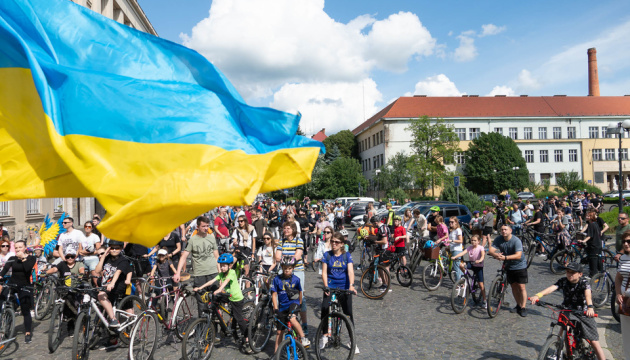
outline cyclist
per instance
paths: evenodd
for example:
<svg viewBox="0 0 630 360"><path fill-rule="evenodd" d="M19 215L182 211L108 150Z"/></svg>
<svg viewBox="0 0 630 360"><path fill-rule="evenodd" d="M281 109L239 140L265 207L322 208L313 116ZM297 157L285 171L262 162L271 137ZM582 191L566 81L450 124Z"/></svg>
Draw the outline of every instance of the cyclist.
<svg viewBox="0 0 630 360"><path fill-rule="evenodd" d="M524 212L520 209L517 203L512 204L512 209L508 213L507 219L507 223L511 225L514 235L521 235L522 225L526 220L526 216Z"/></svg>
<svg viewBox="0 0 630 360"><path fill-rule="evenodd" d="M234 252L239 252L254 261L255 260L256 246L256 239L257 235L254 226L249 224L246 215L240 215L238 218L238 227L234 229L232 236L232 241L231 248L233 248ZM249 262L244 267L244 273L245 275L249 274Z"/></svg>
<svg viewBox="0 0 630 360"><path fill-rule="evenodd" d="M243 312L244 297L240 288L236 274L236 272L232 269L230 267L234 261L233 255L229 253L224 253L218 258L217 262L220 268L220 272L215 278L200 286L193 288L193 291L198 291L206 287L210 286L218 280L220 284L219 288L213 291L214 295L221 293L225 289L226 293L230 295L229 300L233 318L239 325L241 332L245 337L244 342L248 341L246 337L247 331L247 323L244 319Z"/></svg>
<svg viewBox="0 0 630 360"><path fill-rule="evenodd" d="M411 226L416 228L418 233L420 237L424 238L429 236L429 232L427 228L427 218L422 214L421 214L419 209L414 209L413 214L414 219L411 225Z"/></svg>
<svg viewBox="0 0 630 360"><path fill-rule="evenodd" d="M132 271L129 260L120 255L123 248L123 243L116 240L110 240L108 249L106 250L105 255L101 257L95 271L97 275L101 277L102 283L106 287L106 291L100 291L98 295L98 300L105 310L110 320L110 327L114 328L120 325L114 316L114 313L112 305L117 299L125 294L126 286L131 283Z"/></svg>
<svg viewBox="0 0 630 360"><path fill-rule="evenodd" d="M265 271L269 271L275 269L277 264L275 260L275 247L273 241L272 234L269 232L265 232L263 236L264 243L259 249L257 255L260 263Z"/></svg>
<svg viewBox="0 0 630 360"><path fill-rule="evenodd" d="M401 254L401 262L405 267L407 263L405 255L406 253L406 247L407 233L405 227L401 223L402 221L400 216L395 216L394 219L394 231L393 231L395 251L396 254Z"/></svg>
<svg viewBox="0 0 630 360"><path fill-rule="evenodd" d="M345 251L343 245L343 236L338 232L333 235L331 242L332 250L325 253L322 262L323 271L322 276L324 287L347 290L352 291L356 296L357 292L354 286L354 279L353 261L350 253ZM339 294L337 298L344 314L346 314L354 325L354 320L352 306L352 298L351 294ZM324 319L329 315L329 310L331 298L330 292L325 291L323 296L321 312L321 318ZM328 339L325 334L321 339L318 339L320 348L325 347ZM354 354L359 354L359 350L357 346Z"/></svg>
<svg viewBox="0 0 630 360"><path fill-rule="evenodd" d="M586 245L586 253L588 258L590 273L591 277L601 271L602 263L600 260L600 256L602 249L601 232L597 220L597 212L595 209L591 209L587 214L586 238L578 241Z"/></svg>
<svg viewBox="0 0 630 360"><path fill-rule="evenodd" d="M377 240L373 243L376 245L374 249L376 255L380 255L382 262L387 261L389 258L387 250L389 244L389 240L390 234L389 228L386 223L380 222L378 216L374 216L371 220L372 224L379 227L376 236ZM381 292L386 291L387 287L384 283L385 278L380 278L383 283L380 288ZM388 272L389 270L389 263L385 267ZM392 292L391 287L388 292Z"/></svg>
<svg viewBox="0 0 630 360"><path fill-rule="evenodd" d="M66 256L64 260L46 271L47 274L59 273L62 278L68 277L65 281L65 285L74 287L79 284L79 280L68 278L72 275L83 275L86 271L84 263L76 261L77 255L74 249L68 249L66 252ZM76 314L73 314L71 310L64 305L63 311L65 316L69 320L67 324L68 334L74 334L74 318ZM69 293L66 295L69 297L70 303L74 303L74 298L73 294Z"/></svg>
<svg viewBox="0 0 630 360"><path fill-rule="evenodd" d="M534 212L533 216L526 221L523 225L526 226L533 226L534 231L540 233L544 233L545 231L544 215L540 209L539 204L534 204ZM541 256L546 256L544 253L545 251L543 246L539 244L538 247L538 251Z"/></svg>
<svg viewBox="0 0 630 360"><path fill-rule="evenodd" d="M428 228L429 232L429 236L432 240L436 240L437 234L437 224L438 226L436 219L438 215L439 217L440 207L438 206L434 206L430 208L431 213L427 218Z"/></svg>
<svg viewBox="0 0 630 360"><path fill-rule="evenodd" d="M489 249L488 254L498 260L505 261L507 279L511 286L514 298L517 304L510 312L518 314L523 317L527 316L526 302L527 298L526 285L528 281L527 264L527 260L523 251L522 243L520 239L512 234L512 229L509 225L505 224L500 229L501 235L496 237Z"/></svg>
<svg viewBox="0 0 630 360"><path fill-rule="evenodd" d="M321 261L325 253L331 250L330 242L332 238L334 231L332 227L328 226L323 231L324 235L323 239L318 243L318 247L314 256L314 263L317 263ZM322 269L321 264L318 264L319 274L322 275Z"/></svg>
<svg viewBox="0 0 630 360"><path fill-rule="evenodd" d="M494 210L490 206L486 206L484 211L482 221L481 219L483 241L482 245L484 248L490 243L490 239L493 232L494 220Z"/></svg>
<svg viewBox="0 0 630 360"><path fill-rule="evenodd" d="M387 213L385 222L386 224L389 228L389 233L393 235L394 229L394 221L395 213L390 202L389 201L386 205Z"/></svg>
<svg viewBox="0 0 630 360"><path fill-rule="evenodd" d="M340 204L342 203L337 203L335 208L334 211L334 225L336 230L343 228L343 218L345 211L344 207Z"/></svg>
<svg viewBox="0 0 630 360"><path fill-rule="evenodd" d="M463 251L463 237L461 228L457 217L453 216L449 219L450 230L449 235L449 249L452 256L457 255ZM459 259L453 262L453 266L456 272L456 282L460 279L462 274L459 267L460 263Z"/></svg>
<svg viewBox="0 0 630 360"><path fill-rule="evenodd" d="M553 285L538 293L530 298L531 303L534 304L541 298L558 290L562 291L564 299L562 305L568 309L575 310L580 312L584 311L585 315L574 313L570 314L579 320L578 324L581 326L583 337L588 340L590 340L598 359L603 360L605 357L599 341L598 328L594 318L594 307L592 303L590 281L583 277L583 267L578 263L572 262L565 267L566 271L566 277L561 278Z"/></svg>
<svg viewBox="0 0 630 360"><path fill-rule="evenodd" d="M286 256L281 259L282 275L275 277L270 288L272 295L273 308L279 320L285 324L289 321L300 337L301 343L305 348L310 346L310 341L307 339L302 327L296 317L295 314L303 303L303 292L302 285L299 278L292 273L297 263L295 258L291 256ZM278 323L274 352L275 354L282 339L282 327ZM298 292L298 299L294 299L295 293Z"/></svg>
<svg viewBox="0 0 630 360"><path fill-rule="evenodd" d="M482 306L483 308L487 308L487 303L484 282L483 270L485 255L485 248L480 245L480 240L478 235L471 235L471 246L468 247L460 253L452 257L453 260L462 257L466 254L468 254L470 263L460 263L461 270L463 271L467 268L473 271L473 275L475 276L483 297L484 302Z"/></svg>

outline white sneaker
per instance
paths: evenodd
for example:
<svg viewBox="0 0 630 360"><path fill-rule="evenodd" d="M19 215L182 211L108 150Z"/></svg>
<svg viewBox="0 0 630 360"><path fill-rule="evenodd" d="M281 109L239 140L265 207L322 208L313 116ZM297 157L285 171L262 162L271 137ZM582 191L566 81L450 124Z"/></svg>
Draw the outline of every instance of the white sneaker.
<svg viewBox="0 0 630 360"><path fill-rule="evenodd" d="M308 339L309 338L304 337L301 339L301 343L305 348L309 348L311 343L310 342Z"/></svg>
<svg viewBox="0 0 630 360"><path fill-rule="evenodd" d="M355 349L355 355L360 354L360 352L358 346L356 346Z"/></svg>
<svg viewBox="0 0 630 360"><path fill-rule="evenodd" d="M319 347L320 349L324 349L327 344L328 340L328 336L322 336L319 341Z"/></svg>

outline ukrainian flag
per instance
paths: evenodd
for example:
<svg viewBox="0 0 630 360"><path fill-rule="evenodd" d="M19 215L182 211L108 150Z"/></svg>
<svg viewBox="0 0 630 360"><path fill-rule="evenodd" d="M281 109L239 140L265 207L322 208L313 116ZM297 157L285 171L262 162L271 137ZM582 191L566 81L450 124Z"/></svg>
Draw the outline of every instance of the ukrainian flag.
<svg viewBox="0 0 630 360"><path fill-rule="evenodd" d="M221 72L195 51L125 26L66 0L0 0L0 200L48 197L96 197L109 212L99 227L108 237L151 246L176 226L217 205L252 203L257 193L296 186L310 181L312 170L323 145L319 142L295 135L300 117L271 109L248 106Z"/></svg>

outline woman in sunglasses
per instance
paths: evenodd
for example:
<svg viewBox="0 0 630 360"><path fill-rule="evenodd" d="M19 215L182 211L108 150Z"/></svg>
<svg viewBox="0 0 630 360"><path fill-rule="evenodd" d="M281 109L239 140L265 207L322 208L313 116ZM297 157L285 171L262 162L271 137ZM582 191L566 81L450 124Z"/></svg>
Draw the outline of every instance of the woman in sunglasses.
<svg viewBox="0 0 630 360"><path fill-rule="evenodd" d="M256 244L255 239L257 235L254 226L249 224L245 215L240 215L238 218L238 225L235 229L232 235L232 243L231 248L254 260L254 255L256 252ZM245 275L249 273L249 263L244 268Z"/></svg>
<svg viewBox="0 0 630 360"><path fill-rule="evenodd" d="M85 239L82 244L82 248L79 253L83 258L83 262L87 270L91 272L91 275L96 276L95 270L97 265L98 265L99 259L96 252L100 247L100 237L93 232L95 227L91 221L88 221L84 223Z"/></svg>
<svg viewBox="0 0 630 360"><path fill-rule="evenodd" d="M263 234L264 245L259 248L257 255L260 262L263 268L267 271L273 270L276 266L275 255L275 247L273 242L272 235L269 231Z"/></svg>
<svg viewBox="0 0 630 360"><path fill-rule="evenodd" d="M314 267L318 262L319 274L322 275L322 268L321 261L324 256L324 254L332 249L331 243L330 242L333 237L333 229L331 225L324 227L323 234L323 240L318 243L318 247L314 259Z"/></svg>
<svg viewBox="0 0 630 360"><path fill-rule="evenodd" d="M2 269L6 263L11 257L15 256L14 252L10 251L11 244L9 240L5 238L0 241L0 269Z"/></svg>

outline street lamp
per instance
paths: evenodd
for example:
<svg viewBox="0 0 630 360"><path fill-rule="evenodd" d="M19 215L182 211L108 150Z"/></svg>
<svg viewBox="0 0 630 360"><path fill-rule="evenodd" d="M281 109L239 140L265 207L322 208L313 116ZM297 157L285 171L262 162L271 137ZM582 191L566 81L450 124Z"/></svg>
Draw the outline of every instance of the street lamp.
<svg viewBox="0 0 630 360"><path fill-rule="evenodd" d="M381 171L380 169L376 169L375 171L375 175L377 183L377 201L381 201L379 200L380 186L380 182L378 176L379 175Z"/></svg>
<svg viewBox="0 0 630 360"><path fill-rule="evenodd" d="M514 174L515 184L517 181L517 176L516 171L520 169L517 165L516 167L513 167L512 170ZM516 193L516 188L515 191Z"/></svg>
<svg viewBox="0 0 630 360"><path fill-rule="evenodd" d="M619 166L619 180L618 184L619 196L619 214L621 214L623 210L623 186L622 161L622 138L624 134L624 131L630 131L630 119L627 119L621 122L608 124L607 133L618 134L619 140L618 158Z"/></svg>

